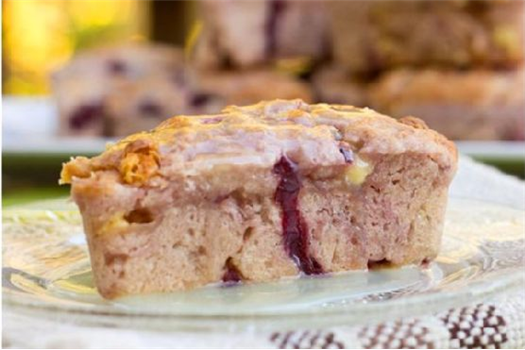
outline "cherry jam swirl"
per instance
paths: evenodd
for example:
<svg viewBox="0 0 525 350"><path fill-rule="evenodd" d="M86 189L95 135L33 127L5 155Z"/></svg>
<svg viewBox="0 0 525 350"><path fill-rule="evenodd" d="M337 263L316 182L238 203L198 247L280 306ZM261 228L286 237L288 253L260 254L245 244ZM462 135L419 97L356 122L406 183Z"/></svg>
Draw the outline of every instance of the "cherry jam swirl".
<svg viewBox="0 0 525 350"><path fill-rule="evenodd" d="M284 156L274 165L273 172L281 178L276 190L274 199L280 206L282 210L282 225L284 244L287 253L292 259L300 270L307 275L314 275L323 273L322 267L314 258L309 255L308 249L309 245L308 238L308 231L306 223L301 215L298 204L299 193L301 188L301 180L297 170L297 165Z"/></svg>

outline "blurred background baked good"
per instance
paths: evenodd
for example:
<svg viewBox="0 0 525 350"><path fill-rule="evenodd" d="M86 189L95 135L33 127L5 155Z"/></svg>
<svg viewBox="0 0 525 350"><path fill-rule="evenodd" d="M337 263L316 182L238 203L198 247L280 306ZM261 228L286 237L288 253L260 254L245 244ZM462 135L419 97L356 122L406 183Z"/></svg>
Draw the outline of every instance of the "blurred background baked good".
<svg viewBox="0 0 525 350"><path fill-rule="evenodd" d="M398 117L406 115L415 115L423 119L433 128L454 140L524 140L523 127L525 120L525 81L521 68L524 59L525 31L525 9L523 1L496 0L404 1L332 1L327 3L330 21L334 63L339 73L330 80L329 86L337 85L356 90L356 82L360 82L360 86L355 93L356 99L381 112ZM347 103L354 100L350 93L341 101Z"/></svg>
<svg viewBox="0 0 525 350"><path fill-rule="evenodd" d="M195 63L200 66L217 68L227 66L244 68L259 65L270 64L280 59L302 58L309 60L321 60L327 56L329 45L328 20L324 1L264 0L245 1L241 0L232 0L220 1L206 0L199 3L199 15L202 20L202 33L196 45Z"/></svg>
<svg viewBox="0 0 525 350"><path fill-rule="evenodd" d="M345 68L337 65L326 65L312 74L311 82L316 101L337 104L347 104L357 106L368 106L367 88L368 80L362 78L356 75L347 74Z"/></svg>
<svg viewBox="0 0 525 350"><path fill-rule="evenodd" d="M73 154L96 154L110 141L133 132L150 129L165 119L180 114L215 113L228 104L250 104L276 98L301 98L308 102L340 103L372 108L397 117L415 115L443 134L457 141L461 150L513 172L523 174L525 106L524 47L525 2L521 0L441 0L307 1L279 0L172 1L138 0L101 1L91 0L68 1L6 0L3 4L3 74L4 178L8 188L26 187L24 181L44 183L54 188L60 163Z"/></svg>
<svg viewBox="0 0 525 350"><path fill-rule="evenodd" d="M194 112L205 112L205 109L192 109L191 101L195 88L188 68L184 63L182 50L167 45L127 44L128 45L99 48L83 51L51 75L51 85L59 116L59 134L67 135L116 136L151 128L164 119L176 114L190 114ZM125 118L125 128L120 121Z"/></svg>
<svg viewBox="0 0 525 350"><path fill-rule="evenodd" d="M524 140L525 108L525 75L523 69L513 70L471 70L465 71L422 69L401 69L386 73L372 85L369 91L369 104L375 108L393 116L400 117L408 115L423 116L428 125L453 139L474 140Z"/></svg>
<svg viewBox="0 0 525 350"><path fill-rule="evenodd" d="M523 1L505 0L451 0L401 1L380 0L376 1L329 1L328 5L332 28L331 32L334 46L334 59L353 73L366 73L371 74L402 66L421 67L431 66L470 69L475 68L512 68L517 66L523 61L525 40L523 6Z"/></svg>
<svg viewBox="0 0 525 350"><path fill-rule="evenodd" d="M194 82L189 72L182 70L173 75L154 75L143 77L141 79L120 81L115 88L105 99L104 132L106 136L121 136L154 128L164 120L175 115L192 115L207 114L221 109L225 104L225 98L204 91Z"/></svg>
<svg viewBox="0 0 525 350"><path fill-rule="evenodd" d="M107 40L99 33L79 35L68 57L48 71L54 99L60 116L58 132L63 135L118 136L154 126L155 122L177 114L212 113L228 104L248 104L267 99L281 98L302 98L310 102L344 103L370 107L391 115L415 114L448 137L458 140L524 140L522 128L525 111L521 95L525 94L522 70L525 40L525 1L508 0L348 1L241 0L164 2L156 1L141 3L130 0L122 3L135 11L136 19L132 15L115 28L149 22L141 34L123 34L122 38ZM24 74L16 74L9 47L7 53L7 79L3 83L7 91L18 89L16 83L24 79ZM146 95L148 100L157 100L154 108L140 108ZM121 15L118 8L106 5L116 20ZM7 1L8 14L19 7L15 1ZM74 11L76 5L62 3ZM83 36L93 38L84 45Z"/></svg>
<svg viewBox="0 0 525 350"><path fill-rule="evenodd" d="M306 102L313 100L310 85L288 73L270 69L256 69L236 72L234 71L227 71L201 72L198 78L200 86L204 90L223 97L226 104L244 105L252 103L256 101L278 99L294 99L298 98L302 99Z"/></svg>

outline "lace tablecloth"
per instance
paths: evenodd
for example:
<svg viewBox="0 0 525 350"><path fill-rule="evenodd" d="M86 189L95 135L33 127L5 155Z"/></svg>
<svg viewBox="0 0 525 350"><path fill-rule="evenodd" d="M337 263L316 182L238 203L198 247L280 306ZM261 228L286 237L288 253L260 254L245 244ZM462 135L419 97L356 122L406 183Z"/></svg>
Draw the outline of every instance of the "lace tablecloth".
<svg viewBox="0 0 525 350"><path fill-rule="evenodd" d="M237 334L170 332L159 332L112 328L76 326L74 322L68 324L50 319L43 320L19 314L4 305L3 312L3 347L86 348L207 348L385 348L525 348L525 285L518 292L504 293L484 302L410 319L393 320L385 323L347 327L343 326L326 329L300 329L288 332L261 332L254 328ZM525 183L519 180L500 173L494 169L474 162L464 157L460 159L460 167L451 189L452 196L484 200L511 206L525 210Z"/></svg>

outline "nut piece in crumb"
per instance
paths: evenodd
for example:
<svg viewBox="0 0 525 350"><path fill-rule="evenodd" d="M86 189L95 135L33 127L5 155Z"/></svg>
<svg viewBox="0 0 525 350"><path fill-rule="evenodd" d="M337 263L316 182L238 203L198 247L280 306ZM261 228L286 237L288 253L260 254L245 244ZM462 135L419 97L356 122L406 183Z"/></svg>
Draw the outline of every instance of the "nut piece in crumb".
<svg viewBox="0 0 525 350"><path fill-rule="evenodd" d="M120 173L124 182L128 184L142 184L146 182L157 173L160 163L160 158L157 145L150 140L140 139L132 142L126 146L119 168Z"/></svg>
<svg viewBox="0 0 525 350"><path fill-rule="evenodd" d="M351 166L349 166L345 173L345 179L347 183L354 185L361 185L365 181L367 177L373 170L373 166L366 162L361 158L355 155L354 160Z"/></svg>
<svg viewBox="0 0 525 350"><path fill-rule="evenodd" d="M123 213L119 211L111 216L106 222L102 225L97 233L99 235L103 235L116 232L121 232L121 231L126 229L129 225L128 221L125 220L124 215Z"/></svg>
<svg viewBox="0 0 525 350"><path fill-rule="evenodd" d="M76 157L69 162L64 164L60 175L59 184L70 184L73 177L84 178L89 177L91 172L90 160L85 157Z"/></svg>

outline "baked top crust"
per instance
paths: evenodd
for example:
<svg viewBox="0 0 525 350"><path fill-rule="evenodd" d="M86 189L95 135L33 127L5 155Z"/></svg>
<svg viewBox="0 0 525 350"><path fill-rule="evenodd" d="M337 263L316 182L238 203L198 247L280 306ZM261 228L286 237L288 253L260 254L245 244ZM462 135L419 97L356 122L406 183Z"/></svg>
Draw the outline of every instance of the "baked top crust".
<svg viewBox="0 0 525 350"><path fill-rule="evenodd" d="M442 167L450 170L450 177L454 173L457 157L456 149L453 143L438 133L430 129L419 119L410 117L397 120L369 109L343 105L307 104L301 100L274 100L243 107L229 106L217 115L187 116L177 116L165 121L153 130L132 135L111 146L101 155L93 158L77 157L64 165L61 176L61 183L74 183L82 179L92 179L102 176L108 182L141 187L164 187L172 180L215 176L219 178L225 174L256 168L272 168L283 155L293 160L299 171L306 174L314 172L321 177L319 169L346 165L345 150L364 159L377 154L398 154L409 152L416 154L426 154Z"/></svg>

